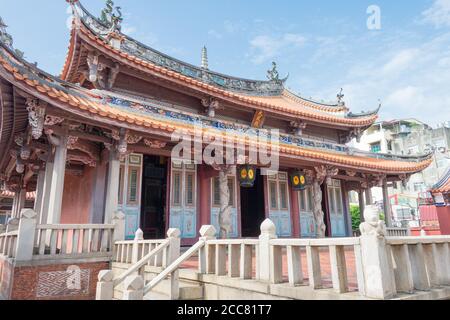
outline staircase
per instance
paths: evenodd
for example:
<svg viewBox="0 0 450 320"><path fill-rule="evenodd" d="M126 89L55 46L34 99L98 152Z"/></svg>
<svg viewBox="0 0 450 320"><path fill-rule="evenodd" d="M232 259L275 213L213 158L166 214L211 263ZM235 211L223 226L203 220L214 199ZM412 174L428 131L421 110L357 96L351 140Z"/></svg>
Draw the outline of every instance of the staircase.
<svg viewBox="0 0 450 320"><path fill-rule="evenodd" d="M179 281L179 300L203 300L203 286L195 282L183 279ZM144 297L144 300L170 300L170 290L171 282L170 278L160 282L154 289ZM150 267L146 267L143 276L146 286L161 272L161 268ZM114 274L118 276L130 269L131 265L127 264L113 263L112 268ZM114 300L122 300L123 296L123 284L119 284L114 290Z"/></svg>

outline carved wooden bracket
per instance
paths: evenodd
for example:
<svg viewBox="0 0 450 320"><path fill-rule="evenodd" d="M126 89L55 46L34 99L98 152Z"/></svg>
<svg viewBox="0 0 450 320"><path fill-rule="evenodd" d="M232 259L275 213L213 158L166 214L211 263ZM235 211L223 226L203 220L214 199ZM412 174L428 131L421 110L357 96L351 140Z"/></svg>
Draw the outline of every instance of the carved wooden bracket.
<svg viewBox="0 0 450 320"><path fill-rule="evenodd" d="M46 111L45 104L41 104L39 100L35 99L27 98L26 102L29 119L29 123L31 127L32 131L31 130L32 137L36 140L40 139L43 133L45 118L45 113Z"/></svg>
<svg viewBox="0 0 450 320"><path fill-rule="evenodd" d="M149 139L144 139L144 144L149 147L153 149L162 149L166 147L168 143L157 140Z"/></svg>
<svg viewBox="0 0 450 320"><path fill-rule="evenodd" d="M218 108L219 110L220 104L220 103L217 99L210 97L208 98L202 99L202 104L206 109L206 111L205 111L209 117L215 117L215 113Z"/></svg>
<svg viewBox="0 0 450 320"><path fill-rule="evenodd" d="M290 124L291 130L292 128L292 133L297 136L301 136L302 135L304 130L306 129L307 125L307 124L302 121L291 121Z"/></svg>

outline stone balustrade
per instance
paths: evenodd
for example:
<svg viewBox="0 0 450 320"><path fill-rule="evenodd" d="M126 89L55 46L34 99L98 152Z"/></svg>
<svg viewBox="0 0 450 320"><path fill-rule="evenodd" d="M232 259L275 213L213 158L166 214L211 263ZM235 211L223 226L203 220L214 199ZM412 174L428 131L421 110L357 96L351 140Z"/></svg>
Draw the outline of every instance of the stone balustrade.
<svg viewBox="0 0 450 320"><path fill-rule="evenodd" d="M410 236L410 230L407 228L387 228L387 236L390 237L406 237Z"/></svg>
<svg viewBox="0 0 450 320"><path fill-rule="evenodd" d="M12 232L0 234L0 255L1 255L7 258L15 258L17 241L18 234L17 230Z"/></svg>
<svg viewBox="0 0 450 320"><path fill-rule="evenodd" d="M57 258L61 256L69 256L73 257L92 256L96 254L103 254L112 252L113 244L113 236L115 225L77 225L40 225L36 226L36 245L33 259L40 259Z"/></svg>
<svg viewBox="0 0 450 320"><path fill-rule="evenodd" d="M84 225L80 224L72 225L37 225L37 213L30 209L24 209L21 213L21 217L18 221L18 230L0 235L0 254L9 258L13 258L18 262L27 262L48 260L51 261L67 259L111 258L114 247L113 245L115 241L124 239L124 215L119 212L113 220L113 224L107 225Z"/></svg>

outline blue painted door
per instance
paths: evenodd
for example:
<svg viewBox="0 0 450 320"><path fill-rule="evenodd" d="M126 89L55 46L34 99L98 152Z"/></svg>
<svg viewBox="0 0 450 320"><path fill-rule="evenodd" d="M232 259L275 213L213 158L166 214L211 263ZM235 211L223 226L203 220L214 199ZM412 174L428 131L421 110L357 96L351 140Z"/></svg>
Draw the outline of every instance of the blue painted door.
<svg viewBox="0 0 450 320"><path fill-rule="evenodd" d="M304 238L315 238L317 235L317 229L314 217L313 208L313 192L312 187L309 187L304 190L299 192L300 223L301 237Z"/></svg>
<svg viewBox="0 0 450 320"><path fill-rule="evenodd" d="M277 235L280 237L290 237L292 234L292 230L290 208L288 174L284 172L269 175L267 181L269 209L269 218L275 223L277 230Z"/></svg>
<svg viewBox="0 0 450 320"><path fill-rule="evenodd" d="M142 179L142 174L143 156L138 154L132 154L121 161L119 180L119 208L125 215L125 234L127 240L134 239L135 233L140 225L141 201Z"/></svg>
<svg viewBox="0 0 450 320"><path fill-rule="evenodd" d="M341 181L337 180L332 180L328 187L328 195L331 226L332 237L345 237L347 234L345 224L345 216L343 200L343 196L341 184Z"/></svg>
<svg viewBox="0 0 450 320"><path fill-rule="evenodd" d="M171 175L170 214L170 228L178 228L181 232L181 239L192 239L197 237L197 194L196 190L197 180L196 165L191 165L172 163Z"/></svg>

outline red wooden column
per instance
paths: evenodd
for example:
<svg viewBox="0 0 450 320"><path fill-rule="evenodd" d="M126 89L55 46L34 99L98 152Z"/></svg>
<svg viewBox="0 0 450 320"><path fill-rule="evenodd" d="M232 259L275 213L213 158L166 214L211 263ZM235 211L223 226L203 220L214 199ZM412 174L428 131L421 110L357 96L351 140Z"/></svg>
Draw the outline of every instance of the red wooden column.
<svg viewBox="0 0 450 320"><path fill-rule="evenodd" d="M214 169L206 165L203 164L198 166L198 220L198 227L201 228L201 226L211 224L211 180L217 173Z"/></svg>
<svg viewBox="0 0 450 320"><path fill-rule="evenodd" d="M290 194L290 198L291 216L293 236L295 238L300 238L301 236L300 223L300 218L299 197L299 192L294 190L293 190L292 186L289 186Z"/></svg>

